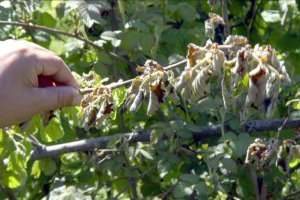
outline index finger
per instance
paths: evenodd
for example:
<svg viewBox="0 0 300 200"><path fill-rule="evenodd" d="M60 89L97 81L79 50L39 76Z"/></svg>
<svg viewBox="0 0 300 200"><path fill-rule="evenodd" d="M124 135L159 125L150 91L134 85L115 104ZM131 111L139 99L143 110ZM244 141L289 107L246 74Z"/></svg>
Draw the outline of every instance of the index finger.
<svg viewBox="0 0 300 200"><path fill-rule="evenodd" d="M36 58L35 64L34 65L37 75L52 76L55 81L66 84L66 85L71 86L78 89L78 85L71 72L67 65L65 64L61 58L55 55L49 53L45 51L40 51L36 50L35 54Z"/></svg>

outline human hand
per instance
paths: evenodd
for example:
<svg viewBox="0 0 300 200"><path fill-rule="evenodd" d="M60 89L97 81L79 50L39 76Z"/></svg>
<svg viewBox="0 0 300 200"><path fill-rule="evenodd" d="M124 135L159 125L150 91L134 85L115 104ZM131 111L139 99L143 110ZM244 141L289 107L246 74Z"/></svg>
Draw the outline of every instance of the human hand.
<svg viewBox="0 0 300 200"><path fill-rule="evenodd" d="M3 127L24 122L34 115L40 112L54 110L58 108L69 106L80 105L81 97L77 89L78 85L67 66L61 59L52 52L36 44L24 41L7 40L5 41L0 41L0 127Z"/></svg>

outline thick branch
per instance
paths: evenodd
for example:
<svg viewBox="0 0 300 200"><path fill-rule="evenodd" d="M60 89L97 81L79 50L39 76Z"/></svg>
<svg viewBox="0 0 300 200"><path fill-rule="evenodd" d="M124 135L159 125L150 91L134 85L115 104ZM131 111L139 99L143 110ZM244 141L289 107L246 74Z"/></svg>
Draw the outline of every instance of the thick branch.
<svg viewBox="0 0 300 200"><path fill-rule="evenodd" d="M96 138L81 140L67 143L48 146L41 148L37 148L32 152L31 156L31 160L36 160L48 157L54 157L65 153L83 151L106 148L107 143L112 139L118 137L126 138L132 143L142 142L146 142L150 140L150 132L148 131L138 133L134 133L118 134ZM273 131L277 131L281 127L285 120L286 119L277 119L273 120L256 120L250 121L245 124L245 131L250 133L250 132ZM198 140L212 136L221 136L221 130L220 126L206 126L202 127L199 131L193 133L194 139ZM300 127L300 120L288 120L283 128L284 129L288 129ZM231 129L230 125L225 125L225 131L230 131Z"/></svg>
<svg viewBox="0 0 300 200"><path fill-rule="evenodd" d="M87 39L84 38L78 35L51 28L34 24L21 22L9 21L4 21L0 20L0 24L5 25L19 26L29 29L27 28L37 29L50 33L58 34L74 38L94 47L95 48L106 53L113 58L120 60L132 66L137 66L136 64L122 57L121 57L114 53L109 51Z"/></svg>

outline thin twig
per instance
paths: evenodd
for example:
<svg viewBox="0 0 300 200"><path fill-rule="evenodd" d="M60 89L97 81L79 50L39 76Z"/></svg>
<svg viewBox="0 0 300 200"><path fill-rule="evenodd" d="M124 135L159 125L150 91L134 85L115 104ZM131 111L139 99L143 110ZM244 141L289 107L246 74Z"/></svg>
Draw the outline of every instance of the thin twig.
<svg viewBox="0 0 300 200"><path fill-rule="evenodd" d="M107 87L111 89L115 89L129 84L135 79L130 79L125 81L120 82L112 83L106 86ZM179 62L168 66L163 69L167 70L171 70L175 68L185 66L187 60L186 59L184 60ZM95 90L95 88L84 88L80 89L81 94L82 93L86 93L91 92Z"/></svg>
<svg viewBox="0 0 300 200"><path fill-rule="evenodd" d="M129 168L129 180L130 180L128 184L130 186L132 195L131 199L137 200L138 198L137 190L136 185L136 181L135 177L132 177L132 172L133 168L125 152L123 152L125 158L125 162L127 166L125 167ZM126 185L125 188L127 188ZM127 189L124 191L125 192ZM117 195L118 196L120 193ZM132 184L129 184L130 183Z"/></svg>
<svg viewBox="0 0 300 200"><path fill-rule="evenodd" d="M51 33L58 34L74 38L78 40L82 41L87 44L92 46L97 49L104 52L113 58L117 59L124 62L129 65L137 67L135 66L138 66L134 63L124 58L119 56L116 54L112 52L108 51L102 47L96 44L89 40L82 37L77 34L74 34L63 31L56 29L51 28L30 23L21 22L11 21L6 21L0 20L0 24L5 25L20 26L26 28L38 29L46 32Z"/></svg>
<svg viewBox="0 0 300 200"><path fill-rule="evenodd" d="M255 8L256 4L256 0L253 0L251 6L253 6L253 10L254 12L251 17L250 20L250 21L247 28L248 35L248 37L252 28L252 26L255 16L256 11Z"/></svg>
<svg viewBox="0 0 300 200"><path fill-rule="evenodd" d="M180 61L176 63L170 65L164 68L166 70L171 70L175 68L185 66L187 61L186 59L181 61Z"/></svg>
<svg viewBox="0 0 300 200"><path fill-rule="evenodd" d="M176 112L172 109L167 99L164 98L163 101L167 108L169 112L174 118L177 122L178 120L179 122L180 118Z"/></svg>
<svg viewBox="0 0 300 200"><path fill-rule="evenodd" d="M0 186L0 191L1 191L6 194L9 200L16 200L17 199L13 193L12 190L1 185Z"/></svg>
<svg viewBox="0 0 300 200"><path fill-rule="evenodd" d="M288 115L285 119L282 124L278 129L277 138L279 138L280 134L280 133L283 129L286 124L290 118L291 112L291 107L292 106L288 105Z"/></svg>
<svg viewBox="0 0 300 200"><path fill-rule="evenodd" d="M295 199L295 197L299 196L298 197L300 196L300 190L299 190L297 191L296 191L288 195L283 198L284 200Z"/></svg>
<svg viewBox="0 0 300 200"><path fill-rule="evenodd" d="M229 34L230 36L230 27L228 23L228 15L227 4L227 0L222 0L222 16L225 24L224 29L225 27L224 31L225 29L224 33L226 38Z"/></svg>
<svg viewBox="0 0 300 200"><path fill-rule="evenodd" d="M28 139L31 143L31 144L37 148L43 148L46 146L40 142L37 138L30 134L28 137Z"/></svg>
<svg viewBox="0 0 300 200"><path fill-rule="evenodd" d="M162 200L165 199L169 199L167 198L171 192L175 189L179 182L179 180L177 180L175 184L171 186L168 190L160 195Z"/></svg>
<svg viewBox="0 0 300 200"><path fill-rule="evenodd" d="M280 23L282 27L284 24L289 10L289 6L288 5L287 0L285 0L286 6L286 10L284 12L283 16L281 20L281 23Z"/></svg>

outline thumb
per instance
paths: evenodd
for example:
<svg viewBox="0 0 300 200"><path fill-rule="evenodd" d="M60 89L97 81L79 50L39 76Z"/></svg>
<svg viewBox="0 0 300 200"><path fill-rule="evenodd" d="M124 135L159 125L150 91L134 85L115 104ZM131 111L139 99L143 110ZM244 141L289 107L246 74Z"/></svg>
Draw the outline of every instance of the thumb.
<svg viewBox="0 0 300 200"><path fill-rule="evenodd" d="M37 88L36 87L35 95L35 99L39 101L40 106L36 106L40 108L38 109L44 111L54 110L58 108L73 106L80 105L80 104L82 97L78 90L73 87L67 86L59 86L55 87Z"/></svg>

